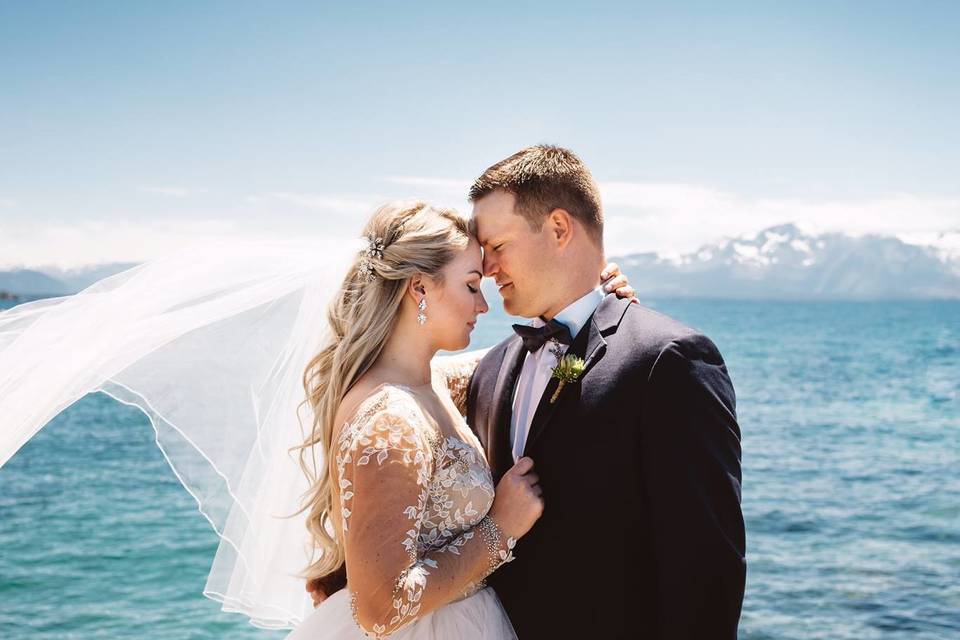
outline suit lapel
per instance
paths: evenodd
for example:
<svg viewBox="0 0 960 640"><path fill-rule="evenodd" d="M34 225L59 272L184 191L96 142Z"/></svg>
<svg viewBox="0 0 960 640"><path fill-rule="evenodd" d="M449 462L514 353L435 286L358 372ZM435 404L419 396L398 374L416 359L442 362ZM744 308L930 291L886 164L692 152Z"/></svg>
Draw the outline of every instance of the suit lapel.
<svg viewBox="0 0 960 640"><path fill-rule="evenodd" d="M495 483L513 464L510 431L513 393L526 353L520 338L516 336L507 347L500 367L492 399L493 409L488 432L489 451L487 453Z"/></svg>
<svg viewBox="0 0 960 640"><path fill-rule="evenodd" d="M524 449L524 455L527 455L536 440L551 422L555 415L557 409L572 386L581 385L581 381L602 358L607 351L607 343L604 336L614 332L631 301L618 299L608 294L600 304L586 325L578 334L566 353L579 356L585 360L584 370L577 382L566 384L555 402L549 403L560 383L555 377L550 379L534 415Z"/></svg>

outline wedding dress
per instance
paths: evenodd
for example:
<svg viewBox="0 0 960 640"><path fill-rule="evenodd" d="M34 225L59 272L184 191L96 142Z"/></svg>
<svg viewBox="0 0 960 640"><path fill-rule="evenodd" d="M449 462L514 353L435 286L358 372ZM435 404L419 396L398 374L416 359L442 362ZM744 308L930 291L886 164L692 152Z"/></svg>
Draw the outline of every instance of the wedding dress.
<svg viewBox="0 0 960 640"><path fill-rule="evenodd" d="M458 428L448 433L441 430L410 388L385 384L361 402L353 417L341 428L334 447L349 580L347 586L329 597L292 632L286 640L325 640L388 636L400 640L486 639L505 640L517 637L497 596L483 579L504 562L512 561L512 541L487 539L482 523L494 499L494 484L480 443L460 416L465 393L456 394L458 386L465 389L464 378L453 376L451 380L459 411L452 412ZM435 373L435 387L446 380ZM441 396L447 389L435 389Z"/></svg>

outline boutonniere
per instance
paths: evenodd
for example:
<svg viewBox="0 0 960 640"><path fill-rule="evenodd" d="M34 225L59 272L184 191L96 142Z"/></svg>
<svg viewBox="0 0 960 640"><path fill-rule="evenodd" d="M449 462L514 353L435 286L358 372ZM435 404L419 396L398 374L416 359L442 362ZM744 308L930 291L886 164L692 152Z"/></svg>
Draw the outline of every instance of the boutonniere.
<svg viewBox="0 0 960 640"><path fill-rule="evenodd" d="M558 364L553 368L552 378L556 378L560 381L556 390L550 400L551 404L555 403L565 385L576 381L584 371L585 365L585 361L580 357L573 355L565 355L561 358L557 353Z"/></svg>

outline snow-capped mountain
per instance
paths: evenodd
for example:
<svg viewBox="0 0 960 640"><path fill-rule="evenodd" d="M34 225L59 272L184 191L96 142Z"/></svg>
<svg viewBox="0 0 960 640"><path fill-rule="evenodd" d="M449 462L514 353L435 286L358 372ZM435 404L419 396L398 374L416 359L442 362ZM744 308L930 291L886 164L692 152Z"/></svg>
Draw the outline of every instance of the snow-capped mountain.
<svg viewBox="0 0 960 640"><path fill-rule="evenodd" d="M724 239L677 258L666 258L653 253L632 254L617 259L641 295L653 296L794 299L857 299L960 298L960 262L952 251L953 237L946 233L937 245L922 246L906 243L897 238L873 235L855 237L840 233L806 234L792 223L768 228L756 234Z"/></svg>
<svg viewBox="0 0 960 640"><path fill-rule="evenodd" d="M951 230L919 237L916 242L910 242L914 244L928 245L943 260L951 263L956 268L960 268L960 230Z"/></svg>

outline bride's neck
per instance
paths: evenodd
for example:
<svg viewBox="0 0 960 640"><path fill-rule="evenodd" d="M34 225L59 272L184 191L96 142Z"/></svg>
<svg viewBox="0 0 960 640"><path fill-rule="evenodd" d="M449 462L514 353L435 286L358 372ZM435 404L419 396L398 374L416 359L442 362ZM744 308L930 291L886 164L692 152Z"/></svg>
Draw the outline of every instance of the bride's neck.
<svg viewBox="0 0 960 640"><path fill-rule="evenodd" d="M399 322L371 370L379 378L385 382L392 382L414 386L429 384L431 380L431 368L430 363L436 352L436 348L430 343L429 336L419 325L413 326L406 322Z"/></svg>

